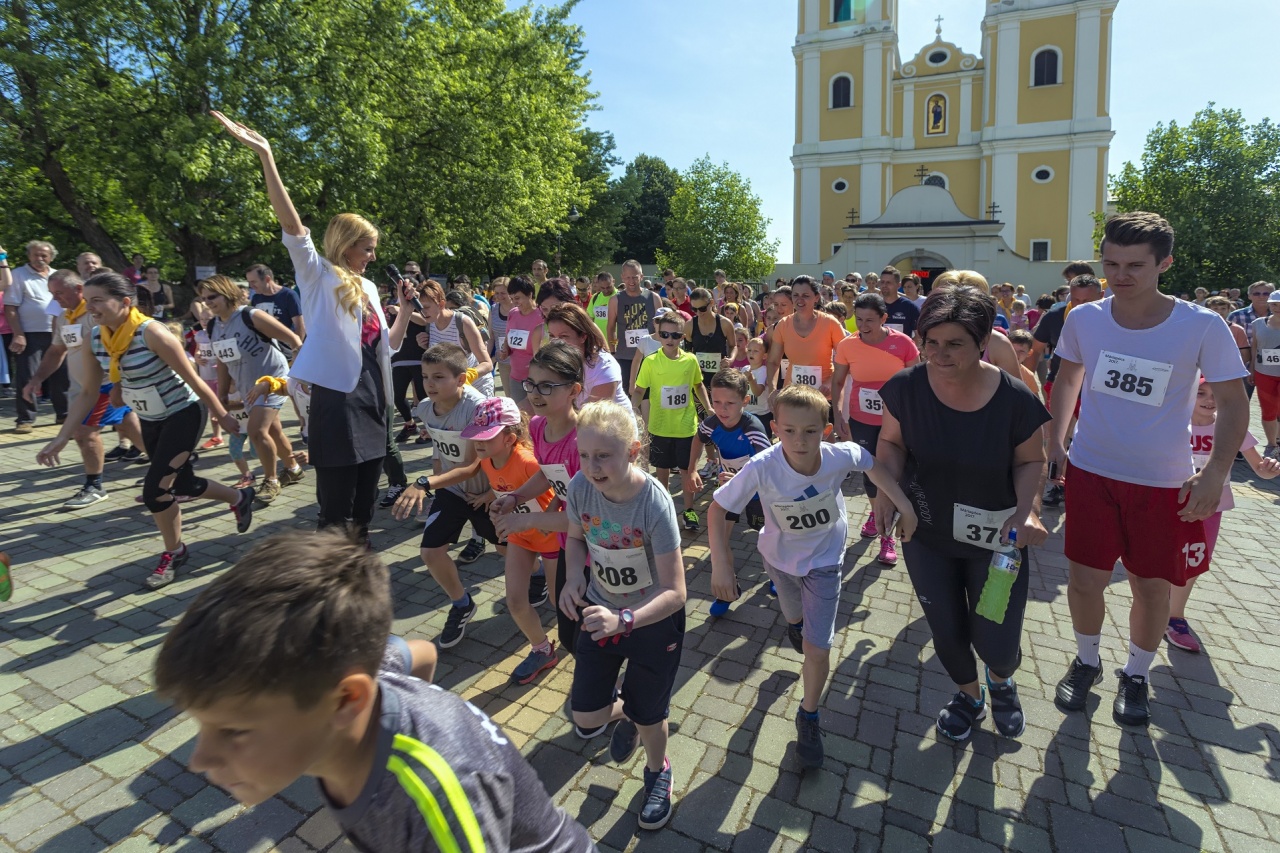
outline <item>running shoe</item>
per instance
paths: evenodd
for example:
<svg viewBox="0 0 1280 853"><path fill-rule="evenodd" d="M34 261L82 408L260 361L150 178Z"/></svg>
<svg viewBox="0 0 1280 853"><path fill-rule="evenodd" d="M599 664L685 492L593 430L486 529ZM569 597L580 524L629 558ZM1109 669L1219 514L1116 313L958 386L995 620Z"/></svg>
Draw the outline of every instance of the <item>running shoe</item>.
<svg viewBox="0 0 1280 853"><path fill-rule="evenodd" d="M873 538L879 535L877 529L874 511L872 511L860 531L862 538Z"/></svg>
<svg viewBox="0 0 1280 853"><path fill-rule="evenodd" d="M817 716L810 717L804 710L799 709L795 720L797 731L796 753L803 767L809 769L821 767L824 760L824 752L820 722Z"/></svg>
<svg viewBox="0 0 1280 853"><path fill-rule="evenodd" d="M879 552L877 559L879 563L889 566L896 565L898 558L898 554L896 550L894 537L881 537Z"/></svg>
<svg viewBox="0 0 1280 853"><path fill-rule="evenodd" d="M1077 656L1073 661L1068 671L1056 686L1055 703L1061 710L1072 711L1082 711L1086 706L1091 687L1099 683L1102 678L1102 666L1090 666L1083 664Z"/></svg>
<svg viewBox="0 0 1280 853"><path fill-rule="evenodd" d="M250 487L240 490L240 500L232 509L236 519L237 532L243 534L249 529L253 516L253 503L255 496L255 489Z"/></svg>
<svg viewBox="0 0 1280 853"><path fill-rule="evenodd" d="M1118 724L1134 726L1147 726L1150 721L1148 680L1142 676L1133 676L1120 672L1118 691L1113 704L1113 718Z"/></svg>
<svg viewBox="0 0 1280 853"><path fill-rule="evenodd" d="M787 630L787 637L793 647L798 653L803 654L803 622L792 624L788 623Z"/></svg>
<svg viewBox="0 0 1280 853"><path fill-rule="evenodd" d="M730 602L717 598L715 598L709 608L709 615L717 618L725 615L730 610Z"/></svg>
<svg viewBox="0 0 1280 853"><path fill-rule="evenodd" d="M940 734L954 741L963 741L969 737L975 724L986 717L986 708L985 697L975 700L962 691L958 691L938 715L936 726Z"/></svg>
<svg viewBox="0 0 1280 853"><path fill-rule="evenodd" d="M116 447L104 455L104 461L109 462L114 462L124 458L126 453L134 448L128 448L118 445Z"/></svg>
<svg viewBox="0 0 1280 853"><path fill-rule="evenodd" d="M523 662L513 671L512 680L519 684L528 684L535 680L541 673L554 667L559 661L555 651L555 643L551 640L549 653L543 653L533 649Z"/></svg>
<svg viewBox="0 0 1280 853"><path fill-rule="evenodd" d="M279 480L283 486L288 486L296 484L302 481L305 477L305 473L299 465L296 471L291 471L287 468L282 469L279 476Z"/></svg>
<svg viewBox="0 0 1280 853"><path fill-rule="evenodd" d="M540 607L548 601L547 580L545 574L534 574L530 579L528 598L529 604L534 607Z"/></svg>
<svg viewBox="0 0 1280 853"><path fill-rule="evenodd" d="M175 553L167 551L163 552L156 567L146 580L147 587L157 589L170 583L176 578L176 570L186 563L189 552L184 543L180 552Z"/></svg>
<svg viewBox="0 0 1280 853"><path fill-rule="evenodd" d="M671 766L668 758L664 758L663 768L659 771L650 771L646 766L644 770L644 787L645 799L639 817L638 824L641 829L652 830L659 829L666 825L671 816L673 791Z"/></svg>
<svg viewBox="0 0 1280 853"><path fill-rule="evenodd" d="M121 459L126 464L131 464L142 465L149 464L149 457L139 448L135 446L129 449Z"/></svg>
<svg viewBox="0 0 1280 853"><path fill-rule="evenodd" d="M14 431L19 434L28 434L33 432L34 426L32 422L20 422L15 425Z"/></svg>
<svg viewBox="0 0 1280 853"><path fill-rule="evenodd" d="M201 449L210 450L221 446L225 443L221 437L215 436L208 439L200 445Z"/></svg>
<svg viewBox="0 0 1280 853"><path fill-rule="evenodd" d="M403 443L409 440L409 438L417 434L417 429L415 425L411 424L406 424L397 434L395 438L395 443Z"/></svg>
<svg viewBox="0 0 1280 853"><path fill-rule="evenodd" d="M472 538L456 558L456 562L460 564L467 564L475 562L478 558L484 554L487 544L483 539Z"/></svg>
<svg viewBox="0 0 1280 853"><path fill-rule="evenodd" d="M1049 507L1057 507L1062 505L1064 499L1065 491L1063 486L1055 483L1050 483L1046 488L1042 500L1042 505Z"/></svg>
<svg viewBox="0 0 1280 853"><path fill-rule="evenodd" d="M441 648L451 648L459 643L465 634L465 626L474 616L477 607L473 598L466 606L451 606L444 628L437 642Z"/></svg>
<svg viewBox="0 0 1280 853"><path fill-rule="evenodd" d="M1201 643L1192 635L1189 625L1184 618L1170 618L1165 635L1171 645L1189 652L1198 653L1201 649Z"/></svg>
<svg viewBox="0 0 1280 853"><path fill-rule="evenodd" d="M379 506L383 508L389 508L393 506L400 495L405 490L406 486L402 485L390 485L382 498L379 502Z"/></svg>
<svg viewBox="0 0 1280 853"><path fill-rule="evenodd" d="M63 507L69 509L77 509L87 507L107 499L108 495L100 486L93 486L85 485L75 495L64 503Z"/></svg>
<svg viewBox="0 0 1280 853"><path fill-rule="evenodd" d="M231 487L238 490L251 487L256 485L256 476L250 473L242 475L239 478Z"/></svg>
<svg viewBox="0 0 1280 853"><path fill-rule="evenodd" d="M414 443L416 445L430 445L432 440L429 435L420 434L415 438Z"/></svg>
<svg viewBox="0 0 1280 853"><path fill-rule="evenodd" d="M689 509L682 512L682 517L685 529L691 531L697 531L700 527L700 520L697 511L693 509Z"/></svg>
<svg viewBox="0 0 1280 853"><path fill-rule="evenodd" d="M279 495L281 491L281 484L279 480L265 479L257 493L257 499L264 505L270 505Z"/></svg>
<svg viewBox="0 0 1280 853"><path fill-rule="evenodd" d="M777 592L775 583L771 580L768 587L768 594L772 597L777 597Z"/></svg>
<svg viewBox="0 0 1280 853"><path fill-rule="evenodd" d="M633 755L638 745L639 740L637 727L630 719L624 718L617 722L612 733L610 743L610 757L613 762L620 764L627 762Z"/></svg>
<svg viewBox="0 0 1280 853"><path fill-rule="evenodd" d="M1002 737L1015 738L1021 735L1025 729L1025 716L1018 696L1016 684L1010 678L1007 682L993 683L987 672L987 688L990 699L992 718L996 729Z"/></svg>
<svg viewBox="0 0 1280 853"><path fill-rule="evenodd" d="M708 480L718 475L720 469L718 463L713 461L708 461L698 473L704 480Z"/></svg>

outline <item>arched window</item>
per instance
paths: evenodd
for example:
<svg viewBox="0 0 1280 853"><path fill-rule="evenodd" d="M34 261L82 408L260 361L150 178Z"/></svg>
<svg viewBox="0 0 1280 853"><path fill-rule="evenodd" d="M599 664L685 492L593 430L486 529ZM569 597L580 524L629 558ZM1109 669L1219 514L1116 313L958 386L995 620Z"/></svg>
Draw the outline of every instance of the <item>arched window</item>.
<svg viewBox="0 0 1280 853"><path fill-rule="evenodd" d="M852 17L853 0L833 0L833 14L832 18L833 22L851 21Z"/></svg>
<svg viewBox="0 0 1280 853"><path fill-rule="evenodd" d="M832 78L830 86L830 109L847 108L853 106L852 91L853 80L849 74L841 73Z"/></svg>
<svg viewBox="0 0 1280 853"><path fill-rule="evenodd" d="M926 177L923 182L924 185L938 187L946 190L948 186L946 176L940 173L933 173Z"/></svg>
<svg viewBox="0 0 1280 853"><path fill-rule="evenodd" d="M1056 48L1046 47L1036 52L1033 57L1032 64L1033 86L1057 85L1060 81L1060 54Z"/></svg>

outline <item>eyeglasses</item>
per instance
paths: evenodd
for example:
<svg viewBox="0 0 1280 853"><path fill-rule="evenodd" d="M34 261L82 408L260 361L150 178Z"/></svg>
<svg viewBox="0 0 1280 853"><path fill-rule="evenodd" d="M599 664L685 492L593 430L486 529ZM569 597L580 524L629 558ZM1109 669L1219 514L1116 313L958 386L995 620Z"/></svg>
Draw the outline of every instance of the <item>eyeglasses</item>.
<svg viewBox="0 0 1280 853"><path fill-rule="evenodd" d="M661 339L668 340L674 340L683 338L683 332L665 332L659 331L658 335Z"/></svg>
<svg viewBox="0 0 1280 853"><path fill-rule="evenodd" d="M556 388L572 386L572 382L551 383L547 382L537 383L527 379L521 382L523 390L527 393L534 393L543 397L551 395Z"/></svg>
<svg viewBox="0 0 1280 853"><path fill-rule="evenodd" d="M706 312L709 308L709 304L705 304L701 305L694 305L692 306L696 311L701 312Z"/></svg>

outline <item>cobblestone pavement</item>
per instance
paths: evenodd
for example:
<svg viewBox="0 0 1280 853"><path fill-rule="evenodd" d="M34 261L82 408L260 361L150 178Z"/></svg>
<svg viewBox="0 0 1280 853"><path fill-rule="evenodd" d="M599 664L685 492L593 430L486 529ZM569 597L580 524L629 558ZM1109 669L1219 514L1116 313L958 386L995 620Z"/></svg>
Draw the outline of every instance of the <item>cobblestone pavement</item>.
<svg viewBox="0 0 1280 853"><path fill-rule="evenodd" d="M677 801L671 825L655 834L636 830L641 768L609 763L606 738L577 740L564 714L574 663L567 657L535 686L510 686L508 675L524 654L518 631L504 613L500 563L492 550L462 573L478 594L479 612L462 644L442 654L438 681L489 712L523 749L554 796L606 849L906 851L1227 851L1239 853L1280 850L1280 615L1280 488L1235 465L1237 509L1227 515L1214 569L1195 589L1191 619L1207 649L1200 655L1161 649L1152 673L1154 716L1149 731L1123 730L1112 721L1109 706L1126 647L1127 586L1117 570L1102 649L1108 674L1085 715L1066 716L1051 704L1051 690L1074 653L1058 512L1046 513L1053 538L1034 554L1020 683L1029 723L1018 742L999 739L985 722L967 746L938 741L932 718L951 693L904 569L879 566L871 541L855 538L867 502L851 479L846 488L854 539L848 552L830 690L822 709L827 759L822 771L800 775L793 746L800 660L789 646L754 553L754 532L735 537L745 594L724 619L708 619L710 573L705 533L684 539L690 594L683 663L670 714ZM197 501L184 507L192 558L176 583L155 593L142 584L159 551L157 532L133 498L143 469L108 466L109 501L75 513L59 509L81 482L74 445L60 470L34 470L34 455L55 431L44 424L25 437L11 433L12 400L0 400L0 542L15 558L16 593L0 610L0 851L182 850L348 850L308 779L251 811L185 769L195 728L153 695L149 675L157 645L187 604L257 536L314 519L312 479L290 488L239 538L226 507ZM418 560L416 524L397 524L381 513L373 541L393 569L398 634L433 639L443 626L447 602ZM206 453L201 472L229 482L235 474L224 449ZM411 476L427 464L429 449L406 446Z"/></svg>

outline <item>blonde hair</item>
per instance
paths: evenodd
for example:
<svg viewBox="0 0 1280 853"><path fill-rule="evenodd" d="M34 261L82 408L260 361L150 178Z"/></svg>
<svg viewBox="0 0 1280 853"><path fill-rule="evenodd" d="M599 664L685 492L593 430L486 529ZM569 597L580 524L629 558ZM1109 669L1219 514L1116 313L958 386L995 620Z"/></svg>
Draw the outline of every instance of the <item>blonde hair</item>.
<svg viewBox="0 0 1280 853"><path fill-rule="evenodd" d="M361 315L365 299L362 278L349 268L342 254L362 239L378 237L378 229L362 216L352 213L342 213L333 217L328 223L323 240L324 256L340 280L335 292L339 306L352 317L358 319Z"/></svg>
<svg viewBox="0 0 1280 853"><path fill-rule="evenodd" d="M817 388L800 385L788 385L777 394L773 406L775 413L784 406L800 410L806 410L820 417L825 423L829 410L830 403Z"/></svg>
<svg viewBox="0 0 1280 853"><path fill-rule="evenodd" d="M990 288L988 282L980 273L970 270L949 270L939 275L934 281L933 286L934 291L941 287L976 287L984 293L990 295Z"/></svg>
<svg viewBox="0 0 1280 853"><path fill-rule="evenodd" d="M247 300L245 291L225 275L218 274L197 282L196 289L197 295L202 291L208 291L213 294L223 296L232 307L244 304Z"/></svg>
<svg viewBox="0 0 1280 853"><path fill-rule="evenodd" d="M602 400L589 403L582 408L578 414L577 427L579 433L585 430L592 430L620 441L629 448L639 441L639 435L634 414L630 409L611 401Z"/></svg>
<svg viewBox="0 0 1280 853"><path fill-rule="evenodd" d="M1026 311L1027 305L1025 301L1021 299L1014 299L1011 304L1011 307L1015 310L1021 310Z"/></svg>

